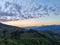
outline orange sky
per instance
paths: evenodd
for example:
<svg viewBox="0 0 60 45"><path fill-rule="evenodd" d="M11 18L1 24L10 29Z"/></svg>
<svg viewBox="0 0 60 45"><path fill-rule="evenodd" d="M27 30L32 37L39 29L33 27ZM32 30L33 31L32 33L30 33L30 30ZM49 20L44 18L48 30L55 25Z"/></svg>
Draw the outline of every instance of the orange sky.
<svg viewBox="0 0 60 45"><path fill-rule="evenodd" d="M41 19L43 20L39 19L29 19L25 20L22 20L14 21L2 22L2 23L15 26L21 27L28 26L36 26L47 25L51 25L60 24L60 21L56 20L52 21L54 20L50 20L46 19L47 20Z"/></svg>

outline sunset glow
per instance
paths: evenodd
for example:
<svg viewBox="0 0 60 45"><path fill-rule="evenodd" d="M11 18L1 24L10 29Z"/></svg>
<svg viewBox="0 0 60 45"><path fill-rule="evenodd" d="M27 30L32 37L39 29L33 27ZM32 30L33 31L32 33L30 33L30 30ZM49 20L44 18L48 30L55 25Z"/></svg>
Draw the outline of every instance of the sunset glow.
<svg viewBox="0 0 60 45"><path fill-rule="evenodd" d="M48 19L46 21L45 18L43 19L32 19L22 20L14 21L2 22L3 23L9 25L21 27L30 26L36 26L49 25L60 25L60 21L58 20L53 20L55 21L51 20Z"/></svg>
<svg viewBox="0 0 60 45"><path fill-rule="evenodd" d="M60 0L45 0L47 1L43 0L0 0L0 8L1 6L0 11L0 22L5 24L10 25L21 27L30 26L35 26L48 25L60 25Z"/></svg>

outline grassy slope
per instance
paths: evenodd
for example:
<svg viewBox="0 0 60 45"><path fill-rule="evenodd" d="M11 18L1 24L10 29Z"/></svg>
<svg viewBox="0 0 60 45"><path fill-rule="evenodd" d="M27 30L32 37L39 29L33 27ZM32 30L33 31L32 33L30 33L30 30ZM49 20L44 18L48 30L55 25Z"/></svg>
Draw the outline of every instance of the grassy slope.
<svg viewBox="0 0 60 45"><path fill-rule="evenodd" d="M20 35L22 36L18 39L10 38L6 38L10 36L8 34L7 32L7 37L5 38L6 37L2 38L1 37L1 32L3 36L3 34L1 30L0 33L0 45L60 45L59 43L57 43L55 39L53 38L55 37L52 37L52 33L51 32L48 34L46 31L45 33L43 32L38 33L37 31L32 31L34 32L29 31L28 33L28 31ZM50 36L48 36L49 34ZM55 36L57 37L57 35ZM11 30L11 32L12 32L12 31ZM25 33L26 33L26 34L25 35ZM46 33L47 33L47 34L46 35ZM53 34L54 34L54 33L53 32ZM58 36L59 38L59 35ZM50 39L50 37L51 37L51 38ZM56 39L57 39L58 38L56 38ZM50 34L50 33L51 33L51 34Z"/></svg>
<svg viewBox="0 0 60 45"><path fill-rule="evenodd" d="M60 40L60 35L49 31L42 32L38 32L33 30L29 30L29 31L22 28L14 27L15 26L10 26L2 24L0 24L0 45L60 45L60 43L56 41ZM24 34L23 32L18 39L10 38L11 35L9 34L16 31L17 29L18 32L23 30ZM7 30L6 35L4 38L3 35L4 35L3 32L5 30Z"/></svg>

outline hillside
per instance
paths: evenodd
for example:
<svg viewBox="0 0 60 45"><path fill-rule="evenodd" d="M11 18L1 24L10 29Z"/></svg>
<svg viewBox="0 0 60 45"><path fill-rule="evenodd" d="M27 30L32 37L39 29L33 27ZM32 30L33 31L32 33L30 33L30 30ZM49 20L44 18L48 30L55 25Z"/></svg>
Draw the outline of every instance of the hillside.
<svg viewBox="0 0 60 45"><path fill-rule="evenodd" d="M39 31L36 30L38 29L32 30L34 29L31 29L27 30L29 29L19 27L11 26L0 23L0 45L60 45L60 34L59 33L51 32L53 31L48 31L48 29L44 31L39 32Z"/></svg>
<svg viewBox="0 0 60 45"><path fill-rule="evenodd" d="M31 29L39 31L46 31L44 30L52 31L58 33L60 33L60 25L49 25L45 26L36 26L26 27L24 28Z"/></svg>

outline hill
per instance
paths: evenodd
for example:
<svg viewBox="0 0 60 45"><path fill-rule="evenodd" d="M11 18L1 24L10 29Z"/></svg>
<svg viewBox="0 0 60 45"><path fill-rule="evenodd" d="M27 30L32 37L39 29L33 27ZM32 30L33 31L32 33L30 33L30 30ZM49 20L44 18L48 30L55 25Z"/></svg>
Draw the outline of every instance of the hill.
<svg viewBox="0 0 60 45"><path fill-rule="evenodd" d="M60 33L60 25L49 25L45 26L36 26L26 27L24 28L36 30L39 31L45 31L46 30L55 32Z"/></svg>
<svg viewBox="0 0 60 45"><path fill-rule="evenodd" d="M11 31L16 30L26 30L24 28L20 27L13 26L0 23L0 30L13 30Z"/></svg>
<svg viewBox="0 0 60 45"><path fill-rule="evenodd" d="M48 29L40 32L36 30L38 30L39 29L35 29L35 30L31 28L32 29L27 30L29 29L18 27L7 25L0 23L0 45L60 45L60 34L58 33L53 32L48 30L50 28L46 28ZM59 27L59 26L58 25L58 27ZM40 28L40 27L39 26L39 28Z"/></svg>

